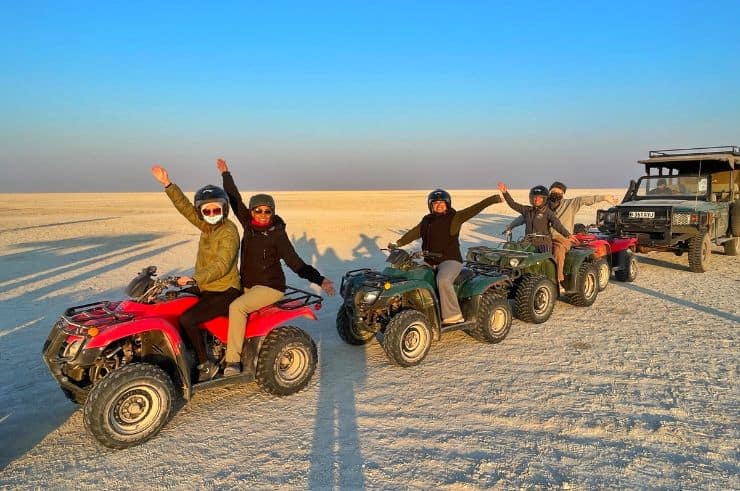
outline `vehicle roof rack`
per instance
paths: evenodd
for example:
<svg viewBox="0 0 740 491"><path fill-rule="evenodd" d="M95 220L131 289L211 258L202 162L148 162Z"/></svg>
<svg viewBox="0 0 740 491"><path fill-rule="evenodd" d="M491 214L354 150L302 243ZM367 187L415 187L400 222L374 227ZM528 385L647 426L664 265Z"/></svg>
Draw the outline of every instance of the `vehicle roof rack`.
<svg viewBox="0 0 740 491"><path fill-rule="evenodd" d="M704 154L731 154L740 156L740 146L730 145L728 146L722 146L700 147L674 149L654 150L649 151L649 158L655 158L685 155Z"/></svg>

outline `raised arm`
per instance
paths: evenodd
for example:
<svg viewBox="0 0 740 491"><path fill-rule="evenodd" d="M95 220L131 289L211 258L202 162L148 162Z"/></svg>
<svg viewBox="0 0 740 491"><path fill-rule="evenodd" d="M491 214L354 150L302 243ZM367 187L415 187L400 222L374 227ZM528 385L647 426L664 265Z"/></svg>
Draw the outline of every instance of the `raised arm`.
<svg viewBox="0 0 740 491"><path fill-rule="evenodd" d="M516 211L522 215L527 208L527 206L520 204L513 200L513 199L508 192L507 186L503 183L499 181L498 187L501 192L504 199L509 206Z"/></svg>
<svg viewBox="0 0 740 491"><path fill-rule="evenodd" d="M400 247L408 244L421 237L420 229L421 230L420 224L418 224L408 231L397 240L396 245Z"/></svg>
<svg viewBox="0 0 740 491"><path fill-rule="evenodd" d="M224 159L217 159L217 167L222 176L224 190L227 194L233 212L244 228L246 227L251 220L249 209L244 203L232 176Z"/></svg>
<svg viewBox="0 0 740 491"><path fill-rule="evenodd" d="M187 198L179 187L170 181L166 169L158 165L154 165L151 170L154 177L159 183L163 185L166 193L177 210L189 221L195 226L202 230L206 225L191 202Z"/></svg>
<svg viewBox="0 0 740 491"><path fill-rule="evenodd" d="M463 223L474 217L487 207L493 204L502 202L501 198L497 193L484 199L456 213L451 223L450 230L450 235L456 235L458 234Z"/></svg>

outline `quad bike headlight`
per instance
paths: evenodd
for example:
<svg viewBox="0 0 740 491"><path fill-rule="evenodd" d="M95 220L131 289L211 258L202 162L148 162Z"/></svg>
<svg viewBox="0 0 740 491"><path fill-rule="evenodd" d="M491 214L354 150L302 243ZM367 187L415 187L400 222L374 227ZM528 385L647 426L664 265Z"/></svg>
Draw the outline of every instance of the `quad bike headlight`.
<svg viewBox="0 0 740 491"><path fill-rule="evenodd" d="M519 265L520 261L520 259L518 258L510 258L509 261L509 266L512 267L516 267Z"/></svg>
<svg viewBox="0 0 740 491"><path fill-rule="evenodd" d="M377 299L380 293L380 291L376 290L371 290L366 292L365 292L362 298L362 302L369 305L370 304L374 303Z"/></svg>
<svg viewBox="0 0 740 491"><path fill-rule="evenodd" d="M68 359L73 359L77 356L83 344L84 338L80 338L74 340L67 345L64 349L62 356Z"/></svg>

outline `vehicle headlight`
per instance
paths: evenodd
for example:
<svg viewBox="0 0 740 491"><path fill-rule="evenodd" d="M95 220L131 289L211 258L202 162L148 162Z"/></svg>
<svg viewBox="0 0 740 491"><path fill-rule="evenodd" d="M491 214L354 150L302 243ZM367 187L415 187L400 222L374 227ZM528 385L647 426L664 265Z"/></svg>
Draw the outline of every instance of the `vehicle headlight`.
<svg viewBox="0 0 740 491"><path fill-rule="evenodd" d="M509 266L512 267L516 267L519 265L520 261L520 259L518 258L510 258L509 261Z"/></svg>
<svg viewBox="0 0 740 491"><path fill-rule="evenodd" d="M376 290L371 290L366 292L365 292L362 298L362 302L366 304L370 304L374 303L377 299L380 293L380 291Z"/></svg>
<svg viewBox="0 0 740 491"><path fill-rule="evenodd" d="M696 224L699 222L699 218L698 214L686 213L673 213L672 223L675 225L687 225Z"/></svg>

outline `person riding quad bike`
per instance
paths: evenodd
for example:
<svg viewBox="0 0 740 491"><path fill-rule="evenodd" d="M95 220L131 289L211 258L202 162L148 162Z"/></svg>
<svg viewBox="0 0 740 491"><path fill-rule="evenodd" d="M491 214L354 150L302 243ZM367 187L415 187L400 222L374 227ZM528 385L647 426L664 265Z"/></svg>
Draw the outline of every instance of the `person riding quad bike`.
<svg viewBox="0 0 740 491"><path fill-rule="evenodd" d="M214 378L220 368L209 359L201 330L203 323L216 317L228 315L229 306L241 293L240 282L237 267L237 255L239 248L239 237L236 225L227 219L229 210L228 198L223 189L209 184L195 192L194 203L190 203L178 186L170 181L167 170L155 164L152 168L152 174L156 180L164 186L167 195L177 210L201 232L193 277L180 276L177 285L182 286L195 283L192 291L198 295L199 301L183 313L179 321L190 343L194 349L198 360L199 382Z"/></svg>
<svg viewBox="0 0 740 491"><path fill-rule="evenodd" d="M247 206L244 202L224 159L217 159L217 167L222 176L223 185L236 217L242 225L244 230L241 246L241 256L240 271L243 293L230 304L229 311L229 335L226 352L226 366L224 370L224 376L238 375L241 371L242 351L246 321L249 314L261 308L276 302L283 297L286 286L286 280L280 263L281 259L300 277L320 286L328 295L334 295L335 291L333 282L323 276L312 266L307 264L299 257L289 239L285 230L286 225L282 218L275 214L275 202L272 196L265 194L257 194L251 197Z"/></svg>
<svg viewBox="0 0 740 491"><path fill-rule="evenodd" d="M422 249L432 254L427 260L436 270L436 277L443 324L453 324L465 322L453 285L454 280L458 277L462 268L462 256L460 251L459 236L462 224L474 217L487 207L493 204L501 202L501 196L493 195L462 210L458 211L452 208L450 194L442 189L437 189L428 194L427 201L429 213L423 217L420 223L407 232L394 243L389 244L388 249L404 246L419 238L422 238Z"/></svg>

